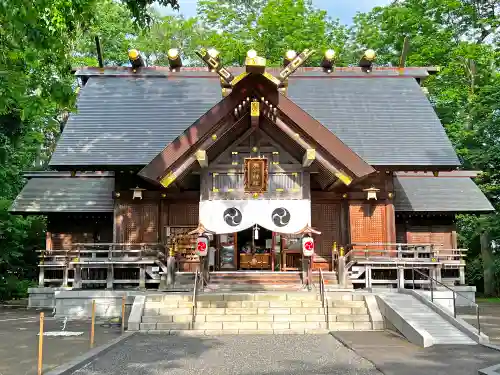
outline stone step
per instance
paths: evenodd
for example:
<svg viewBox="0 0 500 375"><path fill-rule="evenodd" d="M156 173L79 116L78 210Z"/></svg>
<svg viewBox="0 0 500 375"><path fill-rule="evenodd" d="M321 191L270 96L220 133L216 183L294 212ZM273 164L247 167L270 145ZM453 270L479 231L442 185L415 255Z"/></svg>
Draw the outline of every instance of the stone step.
<svg viewBox="0 0 500 375"><path fill-rule="evenodd" d="M169 316L180 315L189 315L193 313L193 309L191 307L187 308L176 308L163 307L159 308L145 308L143 312L143 316L150 316L165 315Z"/></svg>
<svg viewBox="0 0 500 375"><path fill-rule="evenodd" d="M187 330L191 329L191 323L189 322L168 322L166 323L140 323L140 330Z"/></svg>
<svg viewBox="0 0 500 375"><path fill-rule="evenodd" d="M146 301L144 307L144 308L148 309L161 308L189 308L193 306L192 301L180 301L172 300L174 301L166 300L164 301L156 302Z"/></svg>
<svg viewBox="0 0 500 375"><path fill-rule="evenodd" d="M329 300L328 302L330 307L339 307L358 308L365 307L365 302L363 301L342 300L341 300Z"/></svg>
<svg viewBox="0 0 500 375"><path fill-rule="evenodd" d="M141 331L146 331L162 333L194 335L201 334L213 335L224 334L287 334L320 333L325 334L331 331L350 331L354 330L358 331L373 330L372 324L368 322L331 322L328 324L325 322L196 322L192 325L189 323L141 323L140 327Z"/></svg>
<svg viewBox="0 0 500 375"><path fill-rule="evenodd" d="M330 322L370 322L370 318L369 315L333 315L329 314L328 316Z"/></svg>
<svg viewBox="0 0 500 375"><path fill-rule="evenodd" d="M166 293L164 294L157 294L147 295L146 298L146 302L152 302L173 301L185 301L187 302L192 301L192 293L187 294L173 293Z"/></svg>
<svg viewBox="0 0 500 375"><path fill-rule="evenodd" d="M325 329L261 329L252 330L240 329L231 329L215 330L149 330L148 333L153 334L169 335L188 336L209 336L232 335L242 335L246 334L255 335L269 334L280 335L287 335L291 334L295 335L299 334L304 335L328 334L329 330Z"/></svg>
<svg viewBox="0 0 500 375"><path fill-rule="evenodd" d="M206 292L256 292L273 291L271 292L280 291L299 291L304 289L301 284L249 284L236 284L209 284L205 289Z"/></svg>
<svg viewBox="0 0 500 375"><path fill-rule="evenodd" d="M329 301L337 301L341 300L348 301L364 301L365 297L363 294L340 292L328 292L327 291L326 296Z"/></svg>

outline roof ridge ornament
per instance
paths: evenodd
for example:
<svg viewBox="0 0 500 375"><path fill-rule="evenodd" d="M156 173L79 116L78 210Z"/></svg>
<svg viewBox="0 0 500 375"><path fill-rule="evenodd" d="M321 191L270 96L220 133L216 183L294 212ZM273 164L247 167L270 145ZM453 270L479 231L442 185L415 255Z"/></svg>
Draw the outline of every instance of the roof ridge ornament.
<svg viewBox="0 0 500 375"><path fill-rule="evenodd" d="M212 49L208 51L204 48L194 52L200 57L210 69L214 71L228 84L232 86L231 83L235 78L222 64L218 52L215 54L216 50Z"/></svg>
<svg viewBox="0 0 500 375"><path fill-rule="evenodd" d="M307 224L305 227L293 234L300 235L309 235L314 234L319 235L322 233L309 225L311 224Z"/></svg>

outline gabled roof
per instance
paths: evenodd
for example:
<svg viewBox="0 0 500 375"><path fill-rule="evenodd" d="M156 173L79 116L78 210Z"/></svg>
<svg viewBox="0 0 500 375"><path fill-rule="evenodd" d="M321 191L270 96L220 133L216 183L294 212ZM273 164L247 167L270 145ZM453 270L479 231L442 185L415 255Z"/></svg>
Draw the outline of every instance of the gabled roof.
<svg viewBox="0 0 500 375"><path fill-rule="evenodd" d="M226 132L236 123L234 118L224 119L243 103L252 98L262 98L262 106L274 105L279 113L287 117L297 129L290 129L293 143L299 138L310 139L302 144L304 151L309 147L322 149L317 150L317 157L319 162L336 173L343 178L348 178L347 173L355 178L362 178L376 171L341 141L337 137L298 106L278 92L278 88L261 74L250 74L243 78L234 88L231 93L190 126L186 131L169 144L144 168L139 172L140 176L148 180L159 182L169 174L171 178L177 178L182 171L175 172L170 168L184 156L193 154L197 148L205 149L213 146L218 140L212 136L221 128ZM336 166L324 158L322 150L327 158L334 158ZM275 121L282 121L281 126L289 128L280 118ZM196 161L192 156L191 165Z"/></svg>
<svg viewBox="0 0 500 375"><path fill-rule="evenodd" d="M78 113L71 115L54 153L50 165L54 167L131 165L144 166L156 155L201 116L222 99L219 80L215 73L194 71L183 74L142 74L138 77L114 75L91 75L78 100ZM371 165L420 167L425 166L456 166L460 164L451 144L430 103L414 78L410 76L389 74L384 75L348 74L325 75L315 70L304 69L289 79L288 98L335 134L339 139Z"/></svg>
<svg viewBox="0 0 500 375"><path fill-rule="evenodd" d="M101 175L91 173L79 174L72 178L69 173L59 172L40 172L26 176L30 178L11 206L10 212L19 214L28 213L43 213L70 212L75 213L82 212L109 213L113 212L114 202L112 196L112 192L114 188L114 175L108 172Z"/></svg>
<svg viewBox="0 0 500 375"><path fill-rule="evenodd" d="M494 211L494 208L471 178L465 177L395 176L394 181L394 187L395 195L394 204L396 212L489 212Z"/></svg>

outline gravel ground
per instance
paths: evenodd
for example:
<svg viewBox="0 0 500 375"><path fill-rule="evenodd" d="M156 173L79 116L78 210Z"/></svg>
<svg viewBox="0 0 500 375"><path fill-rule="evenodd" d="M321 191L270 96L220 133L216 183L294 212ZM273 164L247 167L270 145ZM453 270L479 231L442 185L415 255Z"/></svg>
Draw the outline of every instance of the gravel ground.
<svg viewBox="0 0 500 375"><path fill-rule="evenodd" d="M213 374L223 375L227 374L242 375L290 375L294 374L309 375L317 374L368 375L381 375L372 364L341 344L336 339L329 335L256 335L188 337L138 334L73 374L76 375L113 375L132 374L136 375Z"/></svg>

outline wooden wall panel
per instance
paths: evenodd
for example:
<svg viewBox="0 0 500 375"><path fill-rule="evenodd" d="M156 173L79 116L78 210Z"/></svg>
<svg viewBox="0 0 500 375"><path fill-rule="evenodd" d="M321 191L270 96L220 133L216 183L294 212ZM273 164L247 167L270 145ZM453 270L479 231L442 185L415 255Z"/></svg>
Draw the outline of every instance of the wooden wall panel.
<svg viewBox="0 0 500 375"><path fill-rule="evenodd" d="M386 242L386 230L385 205L366 203L350 203L350 215L351 243L377 243Z"/></svg>
<svg viewBox="0 0 500 375"><path fill-rule="evenodd" d="M396 242L399 243L407 243L407 238L406 227L405 223L401 223L399 222L397 223L396 224Z"/></svg>
<svg viewBox="0 0 500 375"><path fill-rule="evenodd" d="M407 233L408 243L416 244L421 243L430 243L435 245L435 248L440 248L449 249L453 248L452 234L454 230L454 225L450 224L451 225L412 225L408 227Z"/></svg>
<svg viewBox="0 0 500 375"><path fill-rule="evenodd" d="M112 224L111 217L97 217L65 216L63 217L49 217L48 222L47 231L51 234L52 244L52 248L56 250L70 250L74 243L112 242Z"/></svg>
<svg viewBox="0 0 500 375"><path fill-rule="evenodd" d="M120 202L115 208L115 242L124 243L154 243L158 242L159 236L158 228L159 218L158 202L146 201L144 202Z"/></svg>
<svg viewBox="0 0 500 375"><path fill-rule="evenodd" d="M316 254L320 257L324 257L329 262L331 262L331 251L334 242L340 242L340 220L341 208L340 203L329 203L323 202L321 203L312 203L311 208L312 210L311 215L312 226L322 232L320 236L315 236Z"/></svg>
<svg viewBox="0 0 500 375"><path fill-rule="evenodd" d="M416 217L408 218L400 217L398 220L398 228L403 228L407 243L413 244L424 243L432 243L437 248L451 249L456 247L454 239L456 231L456 225L452 217ZM398 229L398 233L402 230Z"/></svg>

